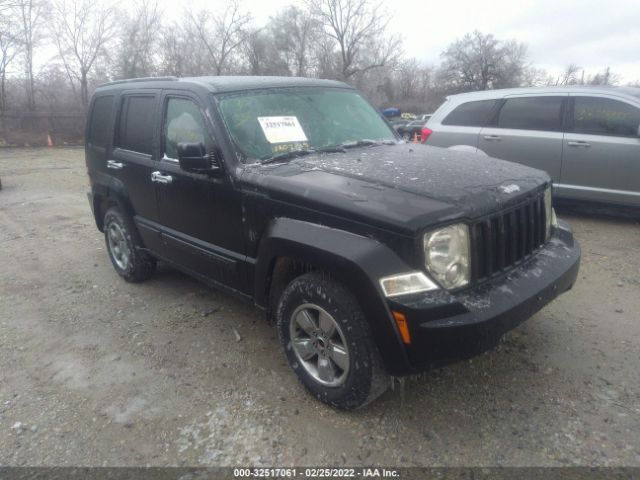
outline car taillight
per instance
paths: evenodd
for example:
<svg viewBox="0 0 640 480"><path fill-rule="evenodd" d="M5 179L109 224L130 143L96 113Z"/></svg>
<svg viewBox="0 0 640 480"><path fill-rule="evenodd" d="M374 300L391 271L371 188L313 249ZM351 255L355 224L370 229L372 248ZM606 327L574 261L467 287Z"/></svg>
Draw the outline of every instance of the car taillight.
<svg viewBox="0 0 640 480"><path fill-rule="evenodd" d="M430 128L424 127L423 126L421 133L421 143L425 143L429 137L433 132Z"/></svg>

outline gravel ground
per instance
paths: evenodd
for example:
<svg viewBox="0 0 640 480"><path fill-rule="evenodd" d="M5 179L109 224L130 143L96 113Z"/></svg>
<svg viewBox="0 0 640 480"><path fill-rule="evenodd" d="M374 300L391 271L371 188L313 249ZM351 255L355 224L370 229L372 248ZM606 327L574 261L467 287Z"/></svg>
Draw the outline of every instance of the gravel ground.
<svg viewBox="0 0 640 480"><path fill-rule="evenodd" d="M312 399L297 382L280 351L275 331L253 307L209 288L174 270L163 268L147 283L134 285L122 282L109 263L102 235L96 230L85 194L88 183L81 149L0 150L0 243L3 261L0 276L0 465L251 465L522 466L595 465L640 466L640 225L636 221L565 212L559 215L571 223L584 251L578 285L505 337L498 348L474 359L430 372L407 383L404 404L397 388L364 409L350 413L336 411Z"/></svg>

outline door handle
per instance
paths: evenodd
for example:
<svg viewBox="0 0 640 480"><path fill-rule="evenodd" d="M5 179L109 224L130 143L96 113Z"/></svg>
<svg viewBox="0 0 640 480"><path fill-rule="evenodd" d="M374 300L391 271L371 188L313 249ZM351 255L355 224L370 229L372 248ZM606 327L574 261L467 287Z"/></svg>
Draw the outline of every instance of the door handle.
<svg viewBox="0 0 640 480"><path fill-rule="evenodd" d="M174 178L170 175L164 175L159 171L156 171L152 172L151 177L152 182L154 182L166 185L171 184Z"/></svg>
<svg viewBox="0 0 640 480"><path fill-rule="evenodd" d="M500 141L501 139L501 137L497 135L485 135L483 138L488 141Z"/></svg>
<svg viewBox="0 0 640 480"><path fill-rule="evenodd" d="M575 147L583 147L585 148L590 147L590 143L589 143L585 141L568 141L567 144L568 146Z"/></svg>
<svg viewBox="0 0 640 480"><path fill-rule="evenodd" d="M116 170L123 169L124 166L123 163L112 160L108 160L107 163L107 168L110 169L114 169Z"/></svg>

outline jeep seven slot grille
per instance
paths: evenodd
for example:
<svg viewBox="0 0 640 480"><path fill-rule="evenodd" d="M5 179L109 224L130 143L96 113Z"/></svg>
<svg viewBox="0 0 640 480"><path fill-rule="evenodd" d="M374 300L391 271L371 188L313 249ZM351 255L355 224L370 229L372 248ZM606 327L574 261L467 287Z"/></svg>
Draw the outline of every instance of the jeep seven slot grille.
<svg viewBox="0 0 640 480"><path fill-rule="evenodd" d="M471 239L472 281L478 282L511 268L527 258L545 243L545 219L544 194L532 201L484 218L470 226Z"/></svg>

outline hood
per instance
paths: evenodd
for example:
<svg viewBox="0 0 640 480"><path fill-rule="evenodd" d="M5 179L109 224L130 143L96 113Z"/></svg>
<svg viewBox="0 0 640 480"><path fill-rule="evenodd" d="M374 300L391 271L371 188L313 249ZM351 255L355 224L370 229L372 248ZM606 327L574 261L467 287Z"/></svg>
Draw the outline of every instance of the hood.
<svg viewBox="0 0 640 480"><path fill-rule="evenodd" d="M469 153L418 144L395 144L350 149L345 153L313 154L279 164L247 165L242 180L252 184L258 192L277 199L312 208L346 213L404 230L414 231L431 224L461 217L474 218L502 209L550 182L546 173L522 165Z"/></svg>

